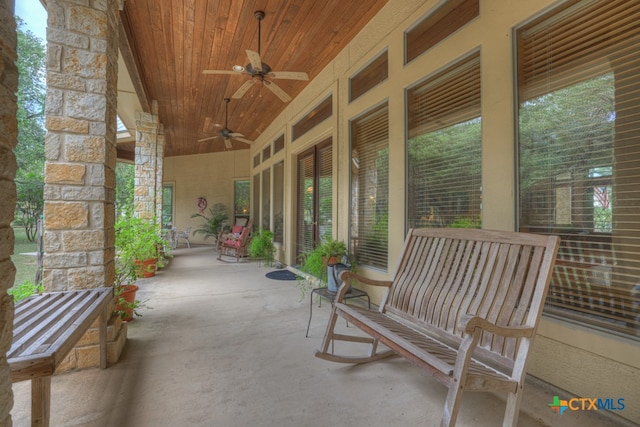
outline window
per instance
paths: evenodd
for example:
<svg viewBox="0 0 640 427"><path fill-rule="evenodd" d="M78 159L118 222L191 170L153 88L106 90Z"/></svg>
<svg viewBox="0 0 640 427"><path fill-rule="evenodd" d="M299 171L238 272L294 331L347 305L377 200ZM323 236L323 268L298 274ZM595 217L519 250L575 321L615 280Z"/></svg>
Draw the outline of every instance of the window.
<svg viewBox="0 0 640 427"><path fill-rule="evenodd" d="M250 182L247 178L246 180L234 180L234 213L236 217L241 216L248 217L250 212L249 210L250 206Z"/></svg>
<svg viewBox="0 0 640 427"><path fill-rule="evenodd" d="M253 166L256 167L260 165L260 153L259 153L255 155L253 159Z"/></svg>
<svg viewBox="0 0 640 427"><path fill-rule="evenodd" d="M448 0L411 29L405 34L406 52L406 63L408 63L465 25L473 19L479 16L479 0Z"/></svg>
<svg viewBox="0 0 640 427"><path fill-rule="evenodd" d="M270 206L271 200L270 196L271 182L271 172L269 168L262 171L262 193L261 228L266 230L270 230Z"/></svg>
<svg viewBox="0 0 640 427"><path fill-rule="evenodd" d="M174 187L173 183L169 184L164 184L162 190L162 213L161 224L162 228L170 228L173 224L173 216L174 194Z"/></svg>
<svg viewBox="0 0 640 427"><path fill-rule="evenodd" d="M353 77L349 79L349 92L350 102L356 99L374 87L388 78L388 55L386 50L362 70L357 73Z"/></svg>
<svg viewBox="0 0 640 427"><path fill-rule="evenodd" d="M482 144L481 119L480 54L474 53L407 91L408 115L407 174L407 224L410 228L433 227L481 228L481 166Z"/></svg>
<svg viewBox="0 0 640 427"><path fill-rule="evenodd" d="M273 238L274 242L284 243L283 237L284 223L284 160L274 165L273 170L273 233L274 237Z"/></svg>
<svg viewBox="0 0 640 427"><path fill-rule="evenodd" d="M284 133L273 142L273 153L274 155L281 151L284 147L285 143Z"/></svg>
<svg viewBox="0 0 640 427"><path fill-rule="evenodd" d="M297 122L292 126L292 139L295 140L319 124L326 119L332 116L332 97L330 94L329 96Z"/></svg>
<svg viewBox="0 0 640 427"><path fill-rule="evenodd" d="M252 214L254 221L254 226L259 227L261 223L259 219L260 219L260 194L261 190L260 181L260 173L258 173L253 176L253 191Z"/></svg>
<svg viewBox="0 0 640 427"><path fill-rule="evenodd" d="M264 148L262 152L262 160L263 162L267 160L271 157L271 146L269 145Z"/></svg>
<svg viewBox="0 0 640 427"><path fill-rule="evenodd" d="M351 147L352 151L351 174L351 227L352 251L357 260L358 264L386 269L388 264L388 228L389 162L388 107L385 103L351 122Z"/></svg>
<svg viewBox="0 0 640 427"><path fill-rule="evenodd" d="M637 338L639 334L640 273L640 142L637 137L640 130L640 26L640 3L634 1L613 0L568 3L517 30L519 115L518 119L519 181L519 230L560 235L562 239L545 309L548 314Z"/></svg>

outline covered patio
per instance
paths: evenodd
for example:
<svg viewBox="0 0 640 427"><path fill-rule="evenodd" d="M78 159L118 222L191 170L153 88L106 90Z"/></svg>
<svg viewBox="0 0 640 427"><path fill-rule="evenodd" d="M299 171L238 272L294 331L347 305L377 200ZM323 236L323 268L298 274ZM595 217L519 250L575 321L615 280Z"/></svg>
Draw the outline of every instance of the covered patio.
<svg viewBox="0 0 640 427"><path fill-rule="evenodd" d="M314 309L309 338L305 338L309 308L308 297L302 299L294 281L277 281L266 278L265 274L273 269L254 262L220 262L211 246L178 249L169 266L150 279L140 280L142 298L153 308L129 324L127 344L119 362L105 370L91 369L54 376L52 383L52 426L334 426L438 425L447 390L434 379L422 374L404 359L395 358L359 366L334 364L314 358L313 351L320 346L330 307L326 302ZM560 418L547 408L557 391L533 379L526 386L519 423L523 427L555 425L572 426L632 425L619 419L613 420L591 412L575 413ZM464 399L458 426L493 426L501 424L504 408L503 396L469 392ZM12 412L14 427L29 426L29 381L13 384L15 404Z"/></svg>

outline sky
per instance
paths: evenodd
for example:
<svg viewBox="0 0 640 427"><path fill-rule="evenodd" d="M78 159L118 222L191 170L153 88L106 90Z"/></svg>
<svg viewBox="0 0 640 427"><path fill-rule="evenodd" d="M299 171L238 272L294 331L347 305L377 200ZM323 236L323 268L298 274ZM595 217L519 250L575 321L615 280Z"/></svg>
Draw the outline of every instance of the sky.
<svg viewBox="0 0 640 427"><path fill-rule="evenodd" d="M25 21L27 29L29 30L44 41L46 41L46 29L47 15L45 10L39 0L15 0L15 15L19 17Z"/></svg>

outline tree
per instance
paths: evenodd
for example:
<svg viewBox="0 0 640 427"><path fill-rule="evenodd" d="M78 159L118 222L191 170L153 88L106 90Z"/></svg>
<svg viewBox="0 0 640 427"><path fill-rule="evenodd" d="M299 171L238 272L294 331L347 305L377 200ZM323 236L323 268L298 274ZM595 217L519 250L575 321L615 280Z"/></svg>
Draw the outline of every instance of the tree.
<svg viewBox="0 0 640 427"><path fill-rule="evenodd" d="M45 137L44 118L44 109L46 93L45 66L45 48L43 42L31 32L23 29L24 23L21 19L17 18L18 57L17 64L19 75L19 81L17 97L18 144L15 151L18 164L18 170L16 176L16 183L18 198L16 208L16 221L25 227L26 234L29 240L34 241L36 232L36 222L43 212L44 200L43 196L44 180L44 143Z"/></svg>
<svg viewBox="0 0 640 427"><path fill-rule="evenodd" d="M133 211L134 205L134 180L135 168L133 164L118 161L116 165L115 175L116 179L116 214L117 218L124 216L126 212L130 212Z"/></svg>

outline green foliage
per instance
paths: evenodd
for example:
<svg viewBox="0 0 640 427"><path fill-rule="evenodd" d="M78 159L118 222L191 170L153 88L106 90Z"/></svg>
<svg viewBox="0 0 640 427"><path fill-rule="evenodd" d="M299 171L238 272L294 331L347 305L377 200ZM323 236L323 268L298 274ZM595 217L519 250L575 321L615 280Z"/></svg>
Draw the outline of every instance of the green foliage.
<svg viewBox="0 0 640 427"><path fill-rule="evenodd" d="M462 217L457 217L448 227L455 228L470 228L481 229L481 222L480 218Z"/></svg>
<svg viewBox="0 0 640 427"><path fill-rule="evenodd" d="M273 241L273 234L271 231L263 229L253 236L249 244L248 252L250 257L262 260L266 264L271 265L274 259L275 249L276 251Z"/></svg>
<svg viewBox="0 0 640 427"><path fill-rule="evenodd" d="M30 31L23 30L23 21L18 18L18 55L17 64L19 76L17 100L18 144L15 150L18 166L16 177L17 200L15 217L17 224L24 226L27 237L30 241L35 241L37 219L41 216L44 204L43 194L44 180L44 141L45 137L44 118L44 107L46 94L45 63L46 57L44 43Z"/></svg>
<svg viewBox="0 0 640 427"><path fill-rule="evenodd" d="M158 247L168 247L169 245L161 236L160 229L156 223L135 217L131 212L128 212L117 220L115 227L116 237L115 241L118 258L116 262L116 284L130 283L134 283L137 277L137 267L135 263L136 259L140 261L158 257Z"/></svg>
<svg viewBox="0 0 640 427"><path fill-rule="evenodd" d="M116 179L116 199L115 203L116 213L116 217L118 218L133 210L134 192L134 185L135 165L123 162L117 162L116 165L115 175Z"/></svg>
<svg viewBox="0 0 640 427"><path fill-rule="evenodd" d="M203 234L206 239L210 237L217 237L223 222L227 221L229 217L227 207L222 203L215 203L209 210L209 216L201 213L195 213L191 215L191 218L200 218L205 221L198 228L193 231L193 235L199 234Z"/></svg>
<svg viewBox="0 0 640 427"><path fill-rule="evenodd" d="M20 174L23 178L16 181L17 200L16 207L16 223L24 227L25 233L28 240L32 242L36 242L37 226L37 222L43 213L44 203L44 195L43 197L44 183L41 174L34 172L27 172Z"/></svg>
<svg viewBox="0 0 640 427"><path fill-rule="evenodd" d="M301 266L300 268L303 272L318 279L318 286L327 286L327 264L330 258L336 258L339 263L345 255L349 258L349 253L347 248L345 242L328 237L321 241L313 250L301 253L299 260ZM297 286L301 291L303 296L309 291L312 286L312 281L305 279L299 279ZM352 265L352 269L356 268Z"/></svg>
<svg viewBox="0 0 640 427"><path fill-rule="evenodd" d="M13 296L15 303L19 302L37 293L41 293L44 289L42 284L36 285L31 281L28 280L7 290L7 293Z"/></svg>

